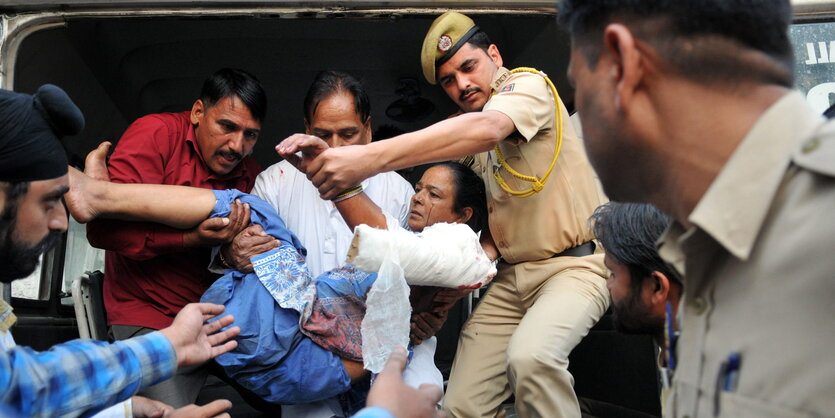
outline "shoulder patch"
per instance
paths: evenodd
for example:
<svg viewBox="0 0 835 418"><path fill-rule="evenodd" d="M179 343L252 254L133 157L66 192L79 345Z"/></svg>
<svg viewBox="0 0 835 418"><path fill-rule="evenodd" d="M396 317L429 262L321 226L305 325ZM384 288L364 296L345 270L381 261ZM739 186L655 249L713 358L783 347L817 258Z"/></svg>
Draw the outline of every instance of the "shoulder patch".
<svg viewBox="0 0 835 418"><path fill-rule="evenodd" d="M499 93L510 92L514 90L515 83L512 83L505 86L501 89Z"/></svg>
<svg viewBox="0 0 835 418"><path fill-rule="evenodd" d="M835 177L835 120L828 122L811 137L802 143L800 147L794 154L792 159L796 165L807 170L831 177Z"/></svg>

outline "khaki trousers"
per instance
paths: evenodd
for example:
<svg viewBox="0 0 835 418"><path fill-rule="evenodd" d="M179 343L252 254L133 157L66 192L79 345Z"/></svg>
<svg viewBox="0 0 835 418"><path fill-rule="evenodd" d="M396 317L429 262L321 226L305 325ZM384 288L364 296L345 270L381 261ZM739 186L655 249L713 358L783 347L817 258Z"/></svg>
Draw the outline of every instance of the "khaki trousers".
<svg viewBox="0 0 835 418"><path fill-rule="evenodd" d="M568 355L606 311L610 300L604 279L608 273L603 264L603 253L584 257L561 257L512 265L504 263L499 264L499 271L489 290L462 330L444 403L448 415L452 417L487 417L504 416L499 406L513 393L516 397L516 411L520 417L580 417L580 409L573 388L573 378L567 369Z"/></svg>

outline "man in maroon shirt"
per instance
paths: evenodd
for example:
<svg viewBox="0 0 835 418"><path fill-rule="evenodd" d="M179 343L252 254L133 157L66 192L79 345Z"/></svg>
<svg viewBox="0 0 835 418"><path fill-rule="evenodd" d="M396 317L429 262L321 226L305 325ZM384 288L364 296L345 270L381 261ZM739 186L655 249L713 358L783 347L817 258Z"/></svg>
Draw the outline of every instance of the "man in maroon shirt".
<svg viewBox="0 0 835 418"><path fill-rule="evenodd" d="M204 82L201 93L190 111L147 115L135 121L119 139L108 165L110 180L119 183L136 183L182 185L212 189L238 189L249 193L261 168L250 154L259 136L261 124L266 111L266 95L258 80L242 70L221 69ZM93 246L107 250L105 261L104 301L112 336L120 340L167 327L182 307L191 302L196 302L217 276L208 271L210 247L230 241L248 223L249 211L239 207L236 217L208 219L193 230L179 230L151 223L98 220L88 224L88 239ZM206 376L205 367L181 372L171 379L145 390L145 396L179 407L194 402Z"/></svg>

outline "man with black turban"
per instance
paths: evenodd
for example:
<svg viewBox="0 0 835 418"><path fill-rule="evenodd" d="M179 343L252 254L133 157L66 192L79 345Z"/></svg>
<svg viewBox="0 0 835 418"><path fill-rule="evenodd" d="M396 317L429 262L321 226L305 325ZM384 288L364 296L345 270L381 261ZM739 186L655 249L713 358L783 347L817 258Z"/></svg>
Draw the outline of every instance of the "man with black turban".
<svg viewBox="0 0 835 418"><path fill-rule="evenodd" d="M61 197L67 190L67 159L65 151L56 137L77 134L84 127L84 119L80 112L63 91L53 85L45 85L33 96L4 91L0 99L0 171L0 180L6 183L6 200L0 224L0 238L3 244L0 248L0 280L7 282L31 274L37 266L39 255L47 248L57 243L63 230L67 228L65 211L60 204ZM17 232L13 221L17 214L18 205L28 191L36 192L45 191L47 199L42 213L21 213L28 217L36 216L47 221L39 224L40 228ZM16 233L22 241L16 242L11 237Z"/></svg>
<svg viewBox="0 0 835 418"><path fill-rule="evenodd" d="M16 347L9 331L16 319L6 301L0 301L0 416L67 416L88 415L128 398L139 389L169 378L178 367L202 363L234 348L235 341L220 344L239 333L237 327L214 333L232 322L231 315L204 326L204 316L214 316L224 311L222 306L210 304L193 304L184 308L169 327L158 332L112 344L89 340L76 340L54 346L48 353L38 353L26 347ZM80 111L62 89L52 85L43 85L33 96L0 89L0 281L6 283L30 275L37 266L41 253L59 241L67 226L67 215L61 198L69 189L67 158L59 138L81 132L85 122ZM148 416L171 412L172 407L135 396L132 404L134 416ZM192 405L179 412L193 416L213 416L230 407L229 401L220 400L200 408Z"/></svg>

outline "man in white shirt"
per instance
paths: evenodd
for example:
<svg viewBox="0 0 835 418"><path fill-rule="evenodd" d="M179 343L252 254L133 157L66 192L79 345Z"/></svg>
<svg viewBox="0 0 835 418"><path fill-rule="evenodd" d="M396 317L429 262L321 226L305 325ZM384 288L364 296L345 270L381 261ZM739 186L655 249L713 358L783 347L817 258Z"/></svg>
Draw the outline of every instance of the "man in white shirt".
<svg viewBox="0 0 835 418"><path fill-rule="evenodd" d="M258 176L252 193L270 203L277 211L289 230L296 234L307 249L306 261L314 278L326 271L343 265L353 233L330 201L322 200L318 191L303 173L286 161L282 161L269 167ZM370 143L372 134L370 102L364 89L358 80L347 74L331 71L323 71L317 75L310 87L304 101L304 120L306 133L321 138L331 147ZM410 184L394 172L386 172L368 179L361 184L366 195L386 213L399 220L402 226L406 227L410 200L414 192ZM264 248L265 242L254 239L247 243L244 237L258 234L249 229L232 244L230 249L221 254L234 267L249 267L248 258L273 248ZM252 246L253 241L261 245Z"/></svg>
<svg viewBox="0 0 835 418"><path fill-rule="evenodd" d="M289 230L297 235L307 250L306 261L313 278L344 264L353 234L331 201L321 199L319 192L306 176L287 161L282 161L264 170L257 178L252 193L270 203L277 211ZM310 87L304 101L305 133L321 138L331 147L371 143L372 132L369 99L361 83L350 75L332 71L323 71L317 75ZM363 192L385 213L398 220L403 228L407 227L410 200L414 192L412 186L395 172L385 172L361 182ZM222 251L222 259L240 270L251 269L249 257L273 248L272 238L259 236L258 227L249 227L228 248ZM406 381L417 384L431 382L442 386L442 377L434 363L436 340L434 336L414 348L415 353L405 375ZM305 405L283 406L283 413L289 416L331 416L340 413L329 406L338 407L338 402L328 401Z"/></svg>
<svg viewBox="0 0 835 418"><path fill-rule="evenodd" d="M260 197L272 205L284 221L288 229L297 235L307 250L306 261L314 277L344 264L353 233L332 203L321 198L317 189L305 175L285 160L271 166L258 176L252 194ZM358 80L348 74L331 71L323 71L317 75L310 87L304 101L304 118L306 134L320 137L331 147L371 143L372 133L369 98ZM396 172L386 172L362 181L363 192L387 214L398 220L403 228L407 227L410 200L414 192L413 187Z"/></svg>

